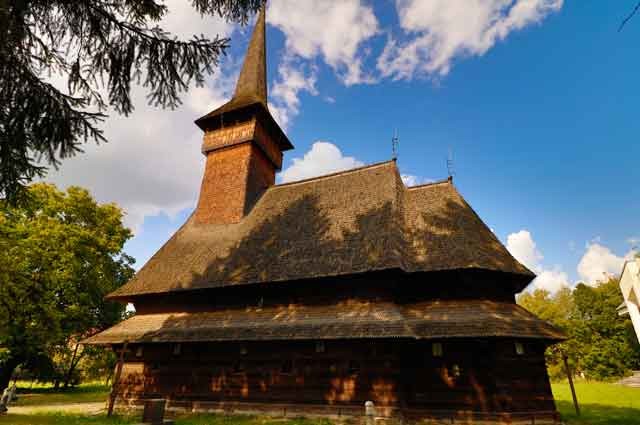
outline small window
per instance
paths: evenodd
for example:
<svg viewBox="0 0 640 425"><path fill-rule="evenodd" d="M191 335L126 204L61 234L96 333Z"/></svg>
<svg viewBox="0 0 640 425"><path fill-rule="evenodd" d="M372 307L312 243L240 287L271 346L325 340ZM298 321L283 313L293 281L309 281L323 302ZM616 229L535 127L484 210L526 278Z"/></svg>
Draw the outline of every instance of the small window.
<svg viewBox="0 0 640 425"><path fill-rule="evenodd" d="M143 348L142 346L138 346L136 350L135 355L137 357L142 357L143 353Z"/></svg>
<svg viewBox="0 0 640 425"><path fill-rule="evenodd" d="M284 360L281 366L281 373L284 374L291 374L293 371L293 361L291 360Z"/></svg>
<svg viewBox="0 0 640 425"><path fill-rule="evenodd" d="M432 353L433 357L442 357L443 355L443 348L442 343L437 342L432 344Z"/></svg>
<svg viewBox="0 0 640 425"><path fill-rule="evenodd" d="M515 351L517 355L524 355L525 353L524 345L520 342L515 342Z"/></svg>
<svg viewBox="0 0 640 425"><path fill-rule="evenodd" d="M315 347L316 354L317 353L324 353L325 351L325 346L324 341L317 341Z"/></svg>
<svg viewBox="0 0 640 425"><path fill-rule="evenodd" d="M181 344L179 343L175 343L173 347L173 355L176 356L180 355L181 353Z"/></svg>

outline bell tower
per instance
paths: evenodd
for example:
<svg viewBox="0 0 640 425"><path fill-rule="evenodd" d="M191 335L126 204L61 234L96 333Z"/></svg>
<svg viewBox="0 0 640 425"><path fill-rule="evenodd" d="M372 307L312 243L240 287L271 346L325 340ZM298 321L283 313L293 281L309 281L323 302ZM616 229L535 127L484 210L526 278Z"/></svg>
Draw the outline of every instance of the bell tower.
<svg viewBox="0 0 640 425"><path fill-rule="evenodd" d="M195 221L199 224L227 224L239 222L251 209L266 189L275 183L275 173L281 169L283 152L294 147L272 116L267 105L266 50L265 5L259 14L232 99L222 106L195 121L204 132L202 152L207 158L198 202L195 213Z"/></svg>

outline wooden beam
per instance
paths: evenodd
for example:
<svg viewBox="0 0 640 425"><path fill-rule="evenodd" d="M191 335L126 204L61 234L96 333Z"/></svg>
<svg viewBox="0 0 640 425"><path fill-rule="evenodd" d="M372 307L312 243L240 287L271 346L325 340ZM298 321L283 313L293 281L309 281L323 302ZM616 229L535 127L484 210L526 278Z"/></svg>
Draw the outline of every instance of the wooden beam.
<svg viewBox="0 0 640 425"><path fill-rule="evenodd" d="M112 383L112 389L109 398L109 403L108 407L107 416L112 416L115 402L117 395L117 388L120 378L124 359L124 355L127 350L128 341L125 341L119 353L119 357L113 382Z"/></svg>
<svg viewBox="0 0 640 425"><path fill-rule="evenodd" d="M562 352L562 356L566 372L572 395L573 401L577 416L580 416L580 410L575 390L571 371L568 362L568 357L566 353Z"/></svg>

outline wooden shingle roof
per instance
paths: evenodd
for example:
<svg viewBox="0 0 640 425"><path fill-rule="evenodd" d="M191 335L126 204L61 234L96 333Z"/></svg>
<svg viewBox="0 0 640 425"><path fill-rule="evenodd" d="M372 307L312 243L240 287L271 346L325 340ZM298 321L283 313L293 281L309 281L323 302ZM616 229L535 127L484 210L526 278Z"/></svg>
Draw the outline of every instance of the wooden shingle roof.
<svg viewBox="0 0 640 425"><path fill-rule="evenodd" d="M256 307L238 308L207 312L145 314L135 316L83 342L89 344L99 344L155 342L242 341L273 340L305 340L355 338L396 338L429 339L489 337L535 338L549 340L560 340L566 337L551 325L539 319L521 307L513 303L478 300L448 301L443 300L423 302L405 306L400 306L391 302L347 300L329 305L313 305L291 304L260 308Z"/></svg>
<svg viewBox="0 0 640 425"><path fill-rule="evenodd" d="M130 298L137 295L258 283L277 282L362 273L376 270L397 269L408 273L463 269L483 269L515 274L525 281L533 279L534 275L510 255L506 249L470 207L449 181L409 188L403 185L394 160L318 178L273 186L267 189L248 215L236 224L196 224L192 216L127 284L109 295L113 298Z"/></svg>

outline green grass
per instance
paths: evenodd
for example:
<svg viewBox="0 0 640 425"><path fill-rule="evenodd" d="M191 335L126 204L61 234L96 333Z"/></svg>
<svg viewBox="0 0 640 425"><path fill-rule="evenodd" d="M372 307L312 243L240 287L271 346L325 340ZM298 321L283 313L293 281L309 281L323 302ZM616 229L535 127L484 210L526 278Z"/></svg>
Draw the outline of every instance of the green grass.
<svg viewBox="0 0 640 425"><path fill-rule="evenodd" d="M640 425L640 389L630 388L608 383L584 382L576 382L576 390L582 413L580 417L576 416L568 383L552 383L558 409L564 421L570 425ZM26 384L19 385L19 400L14 406L29 406L97 402L105 402L109 389L101 383L85 384L66 391L54 390L51 386L35 385L31 388ZM103 414L97 415L45 412L29 414L0 416L0 425L125 425L139 423L139 415L133 417L117 416L109 419ZM330 425L329 420L293 419L288 420L263 417L211 415L192 415L177 418L176 425Z"/></svg>
<svg viewBox="0 0 640 425"><path fill-rule="evenodd" d="M0 424L23 425L116 425L123 425L140 424L140 416L131 417L121 416L116 416L109 418L104 414L92 416L77 414L72 414L54 413L52 412L27 415L0 416ZM192 415L175 418L175 425L331 425L331 421L320 419L302 419L304 418L290 419L264 418L249 416L199 415Z"/></svg>
<svg viewBox="0 0 640 425"><path fill-rule="evenodd" d="M50 385L44 384L36 384L30 387L30 384L18 382L18 395L19 399L15 406L35 406L45 404L57 404L80 403L103 402L107 399L110 388L102 383L88 383L64 390L60 389L56 390Z"/></svg>
<svg viewBox="0 0 640 425"><path fill-rule="evenodd" d="M640 425L640 388L631 388L609 383L587 382L579 382L575 384L577 397L581 411L580 418L576 415L569 386L566 382L551 384L558 409L566 422L572 425Z"/></svg>

